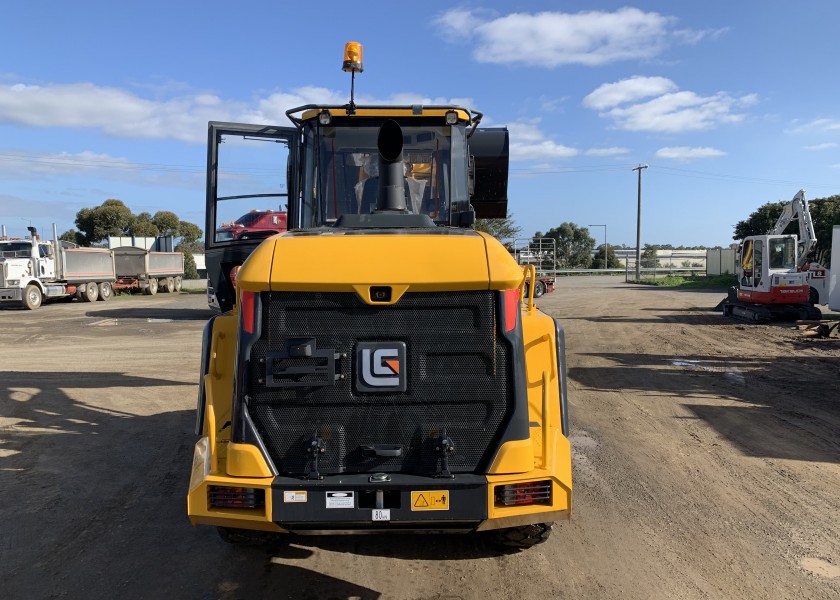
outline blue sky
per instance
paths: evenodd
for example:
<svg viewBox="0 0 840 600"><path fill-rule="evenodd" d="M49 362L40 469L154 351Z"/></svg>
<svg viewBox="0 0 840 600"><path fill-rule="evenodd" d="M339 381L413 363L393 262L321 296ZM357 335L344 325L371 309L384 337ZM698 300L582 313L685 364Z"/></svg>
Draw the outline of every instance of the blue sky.
<svg viewBox="0 0 840 600"><path fill-rule="evenodd" d="M636 164L650 164L643 174L642 243L729 245L734 224L767 201L788 200L802 187L811 199L840 193L840 86L836 35L840 4L833 1L575 2L519 1L515 10L505 2L325 3L181 1L107 2L6 2L0 22L0 220L12 235L22 235L29 222L45 230L55 221L61 231L71 228L77 211L118 197L135 212L169 210L203 227L206 124L209 119L285 125L284 110L308 102L347 102L350 78L340 70L344 42L354 40L364 44L365 71L356 78L357 103L457 102L484 112L486 125L507 125L511 133L510 211L526 236L568 222L606 225L609 244L636 243ZM605 228L593 227L590 231L601 244Z"/></svg>

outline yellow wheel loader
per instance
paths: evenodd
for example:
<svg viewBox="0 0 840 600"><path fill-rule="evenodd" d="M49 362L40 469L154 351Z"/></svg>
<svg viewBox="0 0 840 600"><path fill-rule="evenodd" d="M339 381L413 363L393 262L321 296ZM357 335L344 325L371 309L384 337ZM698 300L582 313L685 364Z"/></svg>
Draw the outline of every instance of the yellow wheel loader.
<svg viewBox="0 0 840 600"><path fill-rule="evenodd" d="M554 522L570 518L572 492L564 334L561 325L535 307L533 299L534 269L520 266L498 240L470 228L476 217L506 216L509 141L506 128L478 129L481 114L459 106L356 106L352 101L342 106L307 105L286 112L294 127L209 123L207 233L250 209L288 211L288 231L263 239L207 238L208 274L222 312L207 323L204 333L194 459L188 495L188 515L193 524L217 526L227 542L248 541L274 534L360 532L490 532L503 544L523 548L546 540Z"/></svg>

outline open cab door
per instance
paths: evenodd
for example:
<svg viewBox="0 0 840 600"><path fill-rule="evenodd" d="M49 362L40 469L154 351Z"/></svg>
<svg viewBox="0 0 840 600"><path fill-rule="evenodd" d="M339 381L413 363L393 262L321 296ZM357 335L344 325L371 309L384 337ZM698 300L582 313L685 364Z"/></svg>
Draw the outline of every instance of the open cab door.
<svg viewBox="0 0 840 600"><path fill-rule="evenodd" d="M215 292L216 300L222 312L230 310L235 302L235 271L265 238L287 230L288 205L295 200L294 194L297 169L296 128L216 122L210 122L208 134L207 196L206 201L206 261L209 283Z"/></svg>
<svg viewBox="0 0 840 600"><path fill-rule="evenodd" d="M471 158L473 175L470 201L475 211L475 218L506 218L508 199L507 195L509 162L509 134L507 128L481 128L474 130L468 141L469 151Z"/></svg>

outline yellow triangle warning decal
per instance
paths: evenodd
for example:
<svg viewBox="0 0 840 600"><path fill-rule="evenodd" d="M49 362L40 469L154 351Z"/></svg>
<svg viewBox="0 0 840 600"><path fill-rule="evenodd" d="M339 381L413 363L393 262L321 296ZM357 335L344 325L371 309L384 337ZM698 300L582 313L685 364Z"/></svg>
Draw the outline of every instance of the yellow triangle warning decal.
<svg viewBox="0 0 840 600"><path fill-rule="evenodd" d="M416 507L427 507L429 506L428 502L423 494L420 494L415 501L413 506Z"/></svg>

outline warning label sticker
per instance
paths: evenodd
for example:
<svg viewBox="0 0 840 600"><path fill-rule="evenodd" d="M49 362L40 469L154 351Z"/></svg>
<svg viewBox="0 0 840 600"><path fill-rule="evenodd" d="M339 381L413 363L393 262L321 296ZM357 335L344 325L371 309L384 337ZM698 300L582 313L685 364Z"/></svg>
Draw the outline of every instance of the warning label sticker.
<svg viewBox="0 0 840 600"><path fill-rule="evenodd" d="M411 511L449 510L449 494L447 490L429 490L425 491L411 491Z"/></svg>
<svg viewBox="0 0 840 600"><path fill-rule="evenodd" d="M353 508L355 507L354 496L354 492L350 491L347 492L343 491L326 491L326 509L336 509Z"/></svg>
<svg viewBox="0 0 840 600"><path fill-rule="evenodd" d="M283 499L284 503L303 503L307 502L307 491L283 491Z"/></svg>

